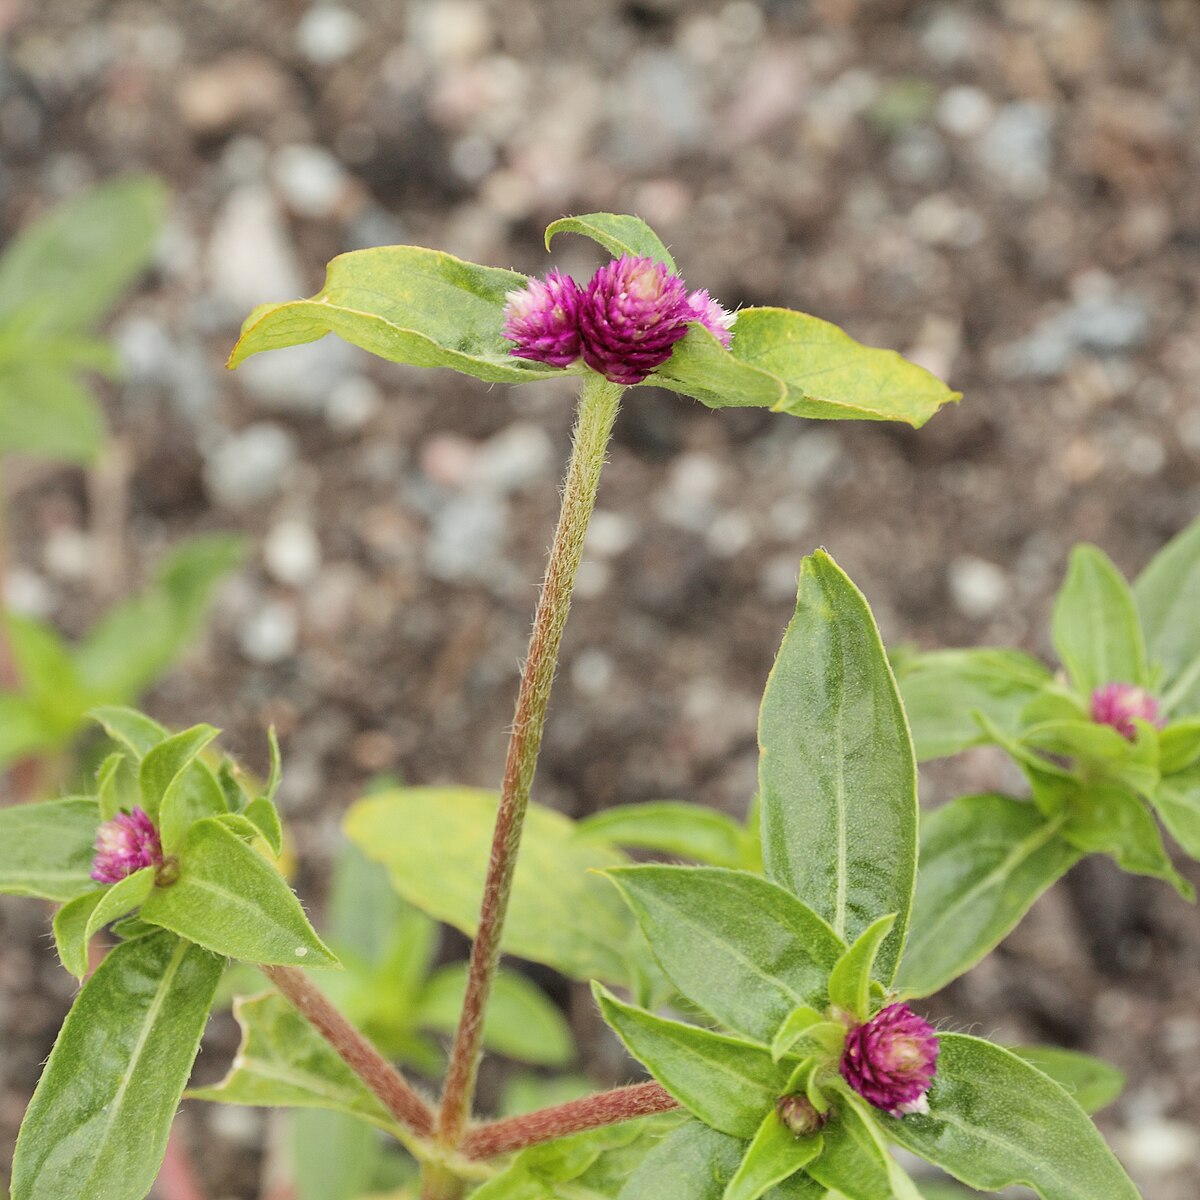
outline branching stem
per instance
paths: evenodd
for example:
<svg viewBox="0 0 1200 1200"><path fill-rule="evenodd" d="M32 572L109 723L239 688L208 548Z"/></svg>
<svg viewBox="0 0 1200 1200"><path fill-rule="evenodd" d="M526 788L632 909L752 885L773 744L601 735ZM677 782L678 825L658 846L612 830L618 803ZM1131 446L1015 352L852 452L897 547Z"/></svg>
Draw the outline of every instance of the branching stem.
<svg viewBox="0 0 1200 1200"><path fill-rule="evenodd" d="M589 372L583 379L571 455L563 487L562 506L537 607L529 648L522 676L511 733L478 930L472 950L464 1004L450 1060L437 1131L437 1140L447 1150L460 1147L469 1118L480 1058L484 1017L499 959L502 933L512 887L513 876L562 636L587 528L594 508L599 478L623 388Z"/></svg>

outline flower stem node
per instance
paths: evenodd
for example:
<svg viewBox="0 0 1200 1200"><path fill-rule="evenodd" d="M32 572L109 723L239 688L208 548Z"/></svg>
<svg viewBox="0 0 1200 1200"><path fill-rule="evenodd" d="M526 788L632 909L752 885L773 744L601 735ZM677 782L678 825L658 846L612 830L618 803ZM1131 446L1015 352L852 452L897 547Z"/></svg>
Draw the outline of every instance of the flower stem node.
<svg viewBox="0 0 1200 1200"><path fill-rule="evenodd" d="M779 1097L776 1106L776 1111L780 1121L788 1130L798 1137L808 1136L821 1130L829 1120L829 1114L820 1112L804 1094L790 1094Z"/></svg>
<svg viewBox="0 0 1200 1200"><path fill-rule="evenodd" d="M841 1075L852 1089L874 1106L893 1116L928 1112L927 1093L935 1074L939 1047L936 1033L932 1026L902 1002L884 1008L868 1021L848 1031L840 1066Z"/></svg>
<svg viewBox="0 0 1200 1200"><path fill-rule="evenodd" d="M1142 719L1160 728L1163 723L1160 717L1158 700L1145 689L1128 683L1113 682L1096 689L1091 696L1091 717L1094 722L1111 726L1129 740L1134 740L1137 735L1135 720Z"/></svg>
<svg viewBox="0 0 1200 1200"><path fill-rule="evenodd" d="M129 812L122 812L100 826L95 842L96 853L93 859L91 878L102 885L116 883L144 867L162 868L164 861L159 834L148 814L141 807L135 807Z"/></svg>

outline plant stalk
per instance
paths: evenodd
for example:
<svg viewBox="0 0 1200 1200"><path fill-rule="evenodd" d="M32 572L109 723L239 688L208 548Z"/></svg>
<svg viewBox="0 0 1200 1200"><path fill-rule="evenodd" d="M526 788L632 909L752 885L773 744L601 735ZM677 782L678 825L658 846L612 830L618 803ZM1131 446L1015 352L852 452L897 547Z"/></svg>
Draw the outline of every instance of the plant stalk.
<svg viewBox="0 0 1200 1200"><path fill-rule="evenodd" d="M656 1082L645 1082L589 1096L557 1106L497 1121L478 1127L467 1134L462 1146L463 1153L468 1158L486 1160L530 1146L587 1130L599 1128L643 1116L670 1111L679 1107L678 1102Z"/></svg>
<svg viewBox="0 0 1200 1200"><path fill-rule="evenodd" d="M540 594L516 704L477 935L473 944L463 1008L452 1051L437 1128L437 1141L446 1149L457 1149L468 1124L480 1059L484 1017L500 955L501 936L511 893L514 871L562 636L588 525L595 503L599 479L623 388L589 372L583 379L570 459L563 487L561 509Z"/></svg>
<svg viewBox="0 0 1200 1200"><path fill-rule="evenodd" d="M378 1098L399 1123L424 1139L434 1131L434 1114L429 1105L399 1073L342 1014L299 968L285 966L260 966L261 970Z"/></svg>

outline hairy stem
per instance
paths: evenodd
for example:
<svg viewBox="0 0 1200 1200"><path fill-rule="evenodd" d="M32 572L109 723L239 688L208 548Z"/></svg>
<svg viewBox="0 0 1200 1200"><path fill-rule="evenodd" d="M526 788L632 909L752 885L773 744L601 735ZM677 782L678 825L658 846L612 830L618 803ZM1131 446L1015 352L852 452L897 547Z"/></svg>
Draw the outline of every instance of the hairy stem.
<svg viewBox="0 0 1200 1200"><path fill-rule="evenodd" d="M337 1053L375 1095L400 1124L422 1137L431 1135L434 1128L433 1111L426 1102L400 1074L340 1012L300 969L286 966L261 966L261 970L290 1002L327 1041Z"/></svg>
<svg viewBox="0 0 1200 1200"><path fill-rule="evenodd" d="M480 1056L484 1016L499 958L501 938L525 816L539 751L562 635L608 443L623 389L590 372L583 379L571 455L563 487L561 510L541 590L516 706L477 934L472 949L464 1004L449 1064L437 1131L438 1141L446 1148L458 1148L469 1119Z"/></svg>
<svg viewBox="0 0 1200 1200"><path fill-rule="evenodd" d="M582 1131L615 1124L638 1117L670 1111L679 1107L678 1102L657 1083L647 1082L581 1098L564 1104L498 1121L476 1128L467 1135L461 1148L466 1157L483 1160Z"/></svg>
<svg viewBox="0 0 1200 1200"><path fill-rule="evenodd" d="M464 1191L463 1181L443 1166L430 1163L422 1168L420 1200L459 1200Z"/></svg>

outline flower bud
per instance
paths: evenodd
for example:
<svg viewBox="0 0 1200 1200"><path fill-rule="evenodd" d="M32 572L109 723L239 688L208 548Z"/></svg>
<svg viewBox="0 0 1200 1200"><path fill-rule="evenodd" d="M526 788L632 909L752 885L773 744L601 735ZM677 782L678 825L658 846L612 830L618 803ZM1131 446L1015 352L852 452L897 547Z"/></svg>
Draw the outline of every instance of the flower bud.
<svg viewBox="0 0 1200 1200"><path fill-rule="evenodd" d="M801 1137L818 1132L828 1122L828 1114L820 1112L804 1094L789 1094L779 1098L776 1105L776 1111L780 1122L796 1136Z"/></svg>
<svg viewBox="0 0 1200 1200"><path fill-rule="evenodd" d="M583 295L579 285L570 277L553 270L544 280L531 279L525 288L506 293L504 336L517 344L510 354L560 367L566 367L580 356L579 310Z"/></svg>
<svg viewBox="0 0 1200 1200"><path fill-rule="evenodd" d="M147 813L140 806L127 813L123 812L101 825L95 841L96 853L93 860L91 878L100 884L116 883L133 873L147 866L161 867L163 859L160 837Z"/></svg>
<svg viewBox="0 0 1200 1200"><path fill-rule="evenodd" d="M926 1095L936 1071L938 1044L936 1031L905 1004L898 1003L883 1009L869 1021L851 1028L847 1034L840 1066L842 1076L850 1086L872 1105L894 1116L928 1111Z"/></svg>
<svg viewBox="0 0 1200 1200"><path fill-rule="evenodd" d="M1114 682L1096 689L1091 696L1091 717L1094 722L1111 726L1129 740L1135 740L1137 732L1134 719L1142 719L1160 727L1163 723L1159 716L1159 704L1157 699L1145 689L1131 684Z"/></svg>
<svg viewBox="0 0 1200 1200"><path fill-rule="evenodd" d="M590 367L612 381L627 386L640 382L670 357L674 345L686 334L688 321L700 319L690 306L684 280L653 259L625 255L600 268L589 283L580 312L583 358Z"/></svg>

